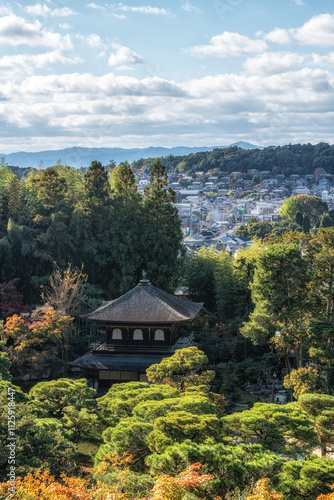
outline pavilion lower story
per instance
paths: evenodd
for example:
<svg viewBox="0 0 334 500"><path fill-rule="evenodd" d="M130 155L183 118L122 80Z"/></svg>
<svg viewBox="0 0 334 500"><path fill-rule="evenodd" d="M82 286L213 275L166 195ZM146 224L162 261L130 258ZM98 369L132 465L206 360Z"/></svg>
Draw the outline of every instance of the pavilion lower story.
<svg viewBox="0 0 334 500"><path fill-rule="evenodd" d="M167 349L163 352L153 352L149 353L131 352L112 352L107 353L91 351L74 361L69 363L70 366L90 372L92 375L94 387L103 388L109 388L112 384L133 381L147 382L146 371L152 364L160 363L164 357L170 356L173 352Z"/></svg>

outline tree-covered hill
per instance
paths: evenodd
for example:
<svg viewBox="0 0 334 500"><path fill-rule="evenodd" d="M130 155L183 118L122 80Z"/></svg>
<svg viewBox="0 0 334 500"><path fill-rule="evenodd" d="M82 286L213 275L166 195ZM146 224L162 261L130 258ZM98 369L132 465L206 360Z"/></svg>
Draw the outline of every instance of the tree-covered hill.
<svg viewBox="0 0 334 500"><path fill-rule="evenodd" d="M21 167L34 168L47 168L59 161L63 164L70 165L75 168L88 167L92 161L100 161L104 166L112 159L117 163L125 161L131 162L142 158L166 156L170 154L175 155L185 155L201 151L212 151L216 146L197 146L193 147L187 146L178 146L167 148L168 147L150 146L152 147L134 148L102 147L98 148L90 147L73 147L57 150L48 150L36 152L16 152L8 154L0 154L8 164L16 165ZM227 145L220 144L221 148L232 146L237 146L247 149L260 147L243 141L240 141L235 143Z"/></svg>
<svg viewBox="0 0 334 500"><path fill-rule="evenodd" d="M214 174L230 174L234 172L246 173L250 170L255 169L259 171L268 171L274 175L281 174L290 175L294 173L303 175L313 174L316 169L323 168L327 173L334 174L334 145L322 142L316 145L308 144L292 144L280 146L271 146L264 148L248 148L240 147L239 143L228 147L210 149L181 155L169 154L134 160L131 165L135 171L150 172L156 160L161 159L168 172L174 172L192 175L199 171L205 173L210 171ZM20 178L27 177L30 167L10 166L9 168ZM115 166L116 162L108 159L103 162L109 171ZM77 163L69 160L68 164L77 169ZM159 153L164 149L152 148L153 152ZM79 170L83 173L88 169L82 166ZM127 162L132 160L130 153ZM187 149L178 148L179 152ZM36 168L43 168L36 164Z"/></svg>
<svg viewBox="0 0 334 500"><path fill-rule="evenodd" d="M48 280L56 262L62 269L68 262L79 269L83 266L89 282L106 290L107 295L116 296L126 291L136 284L145 270L154 284L168 290L173 288L172 284L178 276L182 236L180 222L174 204L174 193L166 189L167 175L163 166L158 161L152 170L151 181L142 195L138 191L134 176L129 164L122 164L113 170L112 185L107 169L95 160L83 175L79 170L59 164L46 169L36 170L31 169L27 177L19 179L7 165L0 162L0 283L7 283L19 277L18 287L26 302L34 303L40 299L40 286Z"/></svg>
<svg viewBox="0 0 334 500"><path fill-rule="evenodd" d="M205 172L211 171L215 174L223 172L229 174L236 171L244 173L252 169L260 171L269 171L275 175L282 173L288 175L293 173L302 174L311 174L320 167L330 174L334 174L334 146L323 142L316 145L308 144L292 144L281 146L272 146L261 149L245 149L235 146L189 154L185 156L178 156L168 155L162 159L167 170L181 173L193 174L198 171ZM150 170L156 158L141 159L132 163L132 168L146 171Z"/></svg>

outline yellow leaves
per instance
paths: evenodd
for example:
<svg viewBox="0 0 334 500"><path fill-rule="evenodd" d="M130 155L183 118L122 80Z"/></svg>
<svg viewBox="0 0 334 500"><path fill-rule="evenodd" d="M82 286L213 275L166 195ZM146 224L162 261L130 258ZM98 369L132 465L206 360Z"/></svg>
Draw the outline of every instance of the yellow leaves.
<svg viewBox="0 0 334 500"><path fill-rule="evenodd" d="M158 479L156 484L153 489L153 496L148 500L163 500L167 499L174 500L182 500L182 493L180 490L178 483L176 479L168 475L164 475Z"/></svg>
<svg viewBox="0 0 334 500"><path fill-rule="evenodd" d="M77 477L69 477L64 474L61 475L62 483L55 481L55 477L51 475L48 471L43 472L38 471L33 474L29 473L23 478L17 478L15 482L15 493L9 497L13 500L105 500L127 500L128 496L123 493L118 493L114 488L110 488L98 481L95 485L90 485L87 480ZM10 491L10 482L0 483L0 494L7 495Z"/></svg>
<svg viewBox="0 0 334 500"><path fill-rule="evenodd" d="M291 372L292 373L285 375L283 384L285 388L289 389L293 389L293 395L296 400L303 394L311 392L315 392L317 380L319 376L319 372L315 369L309 366L310 367L302 367L297 370L293 368Z"/></svg>
<svg viewBox="0 0 334 500"><path fill-rule="evenodd" d="M23 318L16 314L13 315L6 320L6 324L4 330L4 334L5 338L9 338L10 337L15 339L21 335L25 334L28 330Z"/></svg>
<svg viewBox="0 0 334 500"><path fill-rule="evenodd" d="M82 288L87 280L87 275L83 273L83 269L72 268L70 263L68 267L64 270L57 267L51 276L49 281L49 285L42 288L42 297L43 301L54 308L59 313L65 316L78 306L83 299L82 292Z"/></svg>
<svg viewBox="0 0 334 500"><path fill-rule="evenodd" d="M104 457L102 461L97 468L96 471L97 474L102 473L106 473L110 469L120 469L124 470L129 471L130 469L129 465L133 462L133 455L124 452L121 457L117 455L112 456L108 454Z"/></svg>
<svg viewBox="0 0 334 500"><path fill-rule="evenodd" d="M271 492L270 483L270 479L266 478L261 478L263 479L258 480L254 486L252 494L246 497L246 500L283 500L283 494L279 494L272 490Z"/></svg>

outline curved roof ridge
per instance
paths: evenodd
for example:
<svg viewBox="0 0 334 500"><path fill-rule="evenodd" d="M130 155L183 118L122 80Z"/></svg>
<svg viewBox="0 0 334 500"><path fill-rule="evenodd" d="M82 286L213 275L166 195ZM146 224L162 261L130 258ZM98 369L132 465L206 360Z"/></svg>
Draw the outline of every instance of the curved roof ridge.
<svg viewBox="0 0 334 500"><path fill-rule="evenodd" d="M172 306L167 301L168 298L172 299L172 301L176 303L179 310L192 308L192 306L199 303L195 303L190 301L186 301L182 299L168 293L152 285L151 287L161 300L163 299L163 302L169 307L173 310L174 310ZM181 313L184 317L184 313L180 312L180 315ZM202 307L204 303L200 303ZM165 299L164 296L168 296Z"/></svg>
<svg viewBox="0 0 334 500"><path fill-rule="evenodd" d="M174 308L169 304L167 300L162 298L159 292L161 292L163 291L151 285L150 288L150 292L146 292L151 294L151 290L158 299L160 301L166 306L173 312L175 312L175 308ZM186 319L187 321L189 318L189 316L185 316L182 312L178 311L177 311L179 315ZM166 292L164 292L167 296L167 294L172 297L174 297ZM179 300L181 299L176 299Z"/></svg>
<svg viewBox="0 0 334 500"><path fill-rule="evenodd" d="M102 321L112 323L140 323L144 324L165 323L169 324L189 321L195 317L204 304L192 302L178 298L150 284L144 285L139 284L131 290L118 298L103 304L92 313L81 316L84 319Z"/></svg>

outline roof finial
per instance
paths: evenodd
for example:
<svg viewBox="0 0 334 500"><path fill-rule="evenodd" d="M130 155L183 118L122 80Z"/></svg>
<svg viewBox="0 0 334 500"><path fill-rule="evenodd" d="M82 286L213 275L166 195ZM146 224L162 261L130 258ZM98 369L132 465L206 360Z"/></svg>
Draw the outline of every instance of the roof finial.
<svg viewBox="0 0 334 500"><path fill-rule="evenodd" d="M147 274L145 270L143 270L142 273L142 278L139 282L139 285L143 286L147 286L151 284L147 278Z"/></svg>

